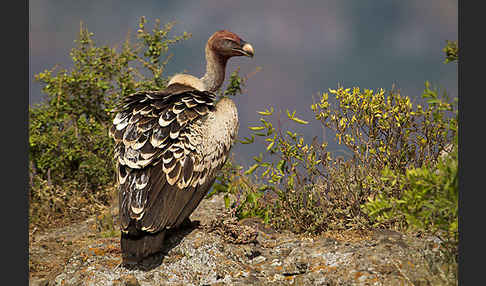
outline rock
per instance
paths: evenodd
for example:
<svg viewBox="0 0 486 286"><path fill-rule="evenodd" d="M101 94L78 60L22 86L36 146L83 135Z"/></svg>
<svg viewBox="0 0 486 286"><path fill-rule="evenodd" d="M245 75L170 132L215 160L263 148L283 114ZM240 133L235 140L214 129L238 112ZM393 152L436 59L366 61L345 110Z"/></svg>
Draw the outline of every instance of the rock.
<svg viewBox="0 0 486 286"><path fill-rule="evenodd" d="M125 275L122 279L123 286L140 286L140 284L137 279L134 275Z"/></svg>
<svg viewBox="0 0 486 286"><path fill-rule="evenodd" d="M96 226L92 230L85 225L77 227L83 234L76 234L76 226L70 226L69 231L55 231L56 238L63 238L64 234L73 237L73 250L51 283L55 285L115 285L119 286L176 285L356 285L442 285L438 271L432 272L423 255L440 255L434 248L437 243L428 239L415 237L392 231L376 231L361 235L342 233L331 233L327 236L308 237L287 233L281 233L263 224L262 220L254 219L243 220L239 222L227 214L222 217L214 213L225 214L223 197L216 195L209 200L204 200L191 217L193 221L200 221L200 225L196 224L188 229L174 230L164 244L165 251L153 259L158 262L148 268L127 268L120 266L121 256L118 237L105 238L101 236L96 236ZM40 257L41 246L50 235L35 238L35 244L29 249L35 257ZM30 285L46 286L48 281L36 280L34 276ZM43 250L52 253L52 246Z"/></svg>

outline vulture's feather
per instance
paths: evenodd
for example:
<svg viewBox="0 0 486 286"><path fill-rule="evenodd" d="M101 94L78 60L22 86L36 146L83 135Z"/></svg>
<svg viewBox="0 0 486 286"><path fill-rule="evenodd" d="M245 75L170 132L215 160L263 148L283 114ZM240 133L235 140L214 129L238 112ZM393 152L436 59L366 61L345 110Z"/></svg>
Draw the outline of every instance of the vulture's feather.
<svg viewBox="0 0 486 286"><path fill-rule="evenodd" d="M221 85L224 79L224 71L227 59L233 56L253 56L253 48L234 34L226 31L218 31L207 41L206 56L208 63L206 75L200 79L189 75L180 74L173 77L165 90L157 91L141 91L129 95L124 99L109 131L115 142L114 152L117 165L119 192L119 212L122 235L121 240L123 263L138 263L145 258L162 250L162 244L167 229L178 227L187 219L204 197L213 183L218 172L226 160L237 133L238 121L236 107L231 99L225 98L217 101L214 93Z"/></svg>

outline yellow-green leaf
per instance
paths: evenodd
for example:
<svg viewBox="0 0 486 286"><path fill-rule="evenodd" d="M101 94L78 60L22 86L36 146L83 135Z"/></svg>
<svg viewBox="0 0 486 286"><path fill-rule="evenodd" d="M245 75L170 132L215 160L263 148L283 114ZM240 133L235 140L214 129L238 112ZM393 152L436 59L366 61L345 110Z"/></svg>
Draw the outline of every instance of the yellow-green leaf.
<svg viewBox="0 0 486 286"><path fill-rule="evenodd" d="M251 129L249 130L257 131L265 129L265 127L263 126L251 126L247 128Z"/></svg>
<svg viewBox="0 0 486 286"><path fill-rule="evenodd" d="M259 166L258 162L257 164L252 165L248 170L244 172L245 175L249 175L253 173Z"/></svg>
<svg viewBox="0 0 486 286"><path fill-rule="evenodd" d="M275 142L276 141L272 141L267 147L266 150L268 151L274 146Z"/></svg>
<svg viewBox="0 0 486 286"><path fill-rule="evenodd" d="M300 124L308 124L308 121L303 120L296 117L292 117L291 119L296 122Z"/></svg>
<svg viewBox="0 0 486 286"><path fill-rule="evenodd" d="M272 115L273 112L266 110L264 111L258 111L258 115L259 114L263 116L267 116Z"/></svg>

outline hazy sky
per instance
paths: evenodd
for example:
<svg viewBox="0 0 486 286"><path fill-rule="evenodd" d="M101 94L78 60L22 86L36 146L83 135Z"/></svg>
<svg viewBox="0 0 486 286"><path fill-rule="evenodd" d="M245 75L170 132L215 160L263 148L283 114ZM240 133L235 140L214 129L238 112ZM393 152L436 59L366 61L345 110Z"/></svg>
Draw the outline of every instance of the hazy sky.
<svg viewBox="0 0 486 286"><path fill-rule="evenodd" d="M262 110L272 105L279 109L296 109L301 118L313 121L309 106L318 93L335 87L340 83L346 87L381 88L390 89L393 83L399 87L403 95L417 98L423 90L425 79L434 85L446 89L451 96L456 97L458 92L456 64L443 64L444 56L442 50L446 40L458 40L458 3L452 0L361 0L311 1L256 0L234 1L213 0L205 1L131 1L98 0L68 1L37 0L30 2L30 59L29 64L31 79L29 97L29 103L39 102L42 97L40 85L33 80L33 75L56 65L69 68L71 64L69 53L78 34L80 21L84 22L98 44L118 44L124 40L128 31L135 32L140 16L147 16L149 28L157 17L164 23L176 20L175 33L190 32L194 36L171 49L174 56L168 66L166 76L185 71L200 77L204 72L204 46L209 36L217 30L228 29L252 44L255 50L255 57L251 59L241 57L231 59L226 75L240 65L242 74L251 73L257 66L263 69L247 82L246 94L235 99L239 109L240 125L240 136L248 136L247 126L259 121L255 110ZM237 158L252 156L258 148L237 146L234 150ZM321 136L322 130L318 124L313 124L301 130L308 137Z"/></svg>

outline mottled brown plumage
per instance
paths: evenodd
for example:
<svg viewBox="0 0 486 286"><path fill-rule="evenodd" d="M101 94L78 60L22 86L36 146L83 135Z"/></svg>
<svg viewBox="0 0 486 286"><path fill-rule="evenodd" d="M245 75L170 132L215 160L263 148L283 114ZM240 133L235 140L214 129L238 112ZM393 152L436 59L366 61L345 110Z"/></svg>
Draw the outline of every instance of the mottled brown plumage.
<svg viewBox="0 0 486 286"><path fill-rule="evenodd" d="M214 182L216 175L226 160L232 144L236 138L238 127L238 117L236 107L231 99L223 98L217 101L215 94L223 82L226 62L232 56L253 56L253 48L231 32L219 31L211 36L206 46L207 71L201 79L188 75L180 74L173 77L166 89L159 91L142 91L127 96L124 100L122 109L115 117L109 133L115 139L115 158L117 162L119 189L119 210L122 235L121 240L122 255L124 264L136 263L153 254L161 251L166 229L179 227L196 208Z"/></svg>

